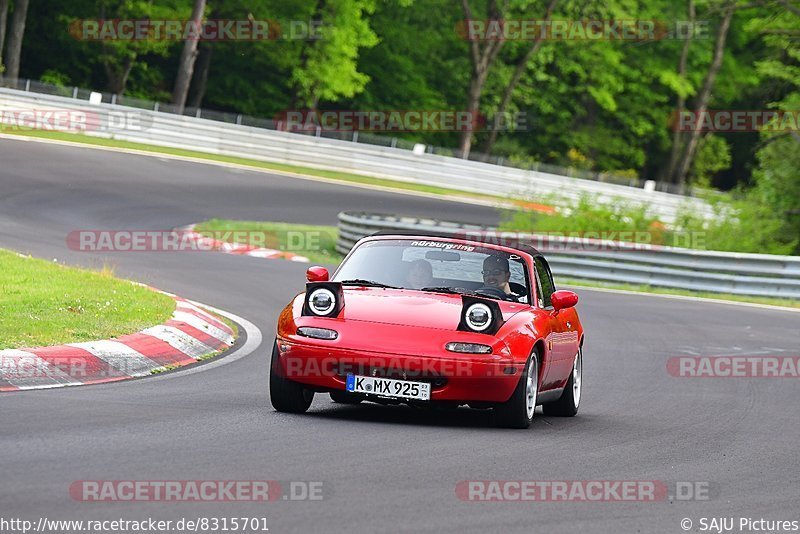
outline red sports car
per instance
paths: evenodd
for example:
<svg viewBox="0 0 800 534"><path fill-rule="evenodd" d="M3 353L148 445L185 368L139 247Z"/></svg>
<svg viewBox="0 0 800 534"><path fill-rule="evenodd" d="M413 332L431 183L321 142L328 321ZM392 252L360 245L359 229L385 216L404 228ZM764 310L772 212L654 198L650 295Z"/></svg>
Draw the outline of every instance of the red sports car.
<svg viewBox="0 0 800 534"><path fill-rule="evenodd" d="M270 394L273 407L280 412L302 413L308 409L316 392L329 393L334 401L349 404L367 400L383 404L444 405L491 409L501 427L528 428L538 404L546 415L575 416L581 397L583 329L574 308L579 297L571 291L556 291L550 269L544 257L535 248L517 240L459 239L432 234L381 233L359 240L330 279L325 267L308 268L306 291L296 296L280 313L271 364Z"/></svg>

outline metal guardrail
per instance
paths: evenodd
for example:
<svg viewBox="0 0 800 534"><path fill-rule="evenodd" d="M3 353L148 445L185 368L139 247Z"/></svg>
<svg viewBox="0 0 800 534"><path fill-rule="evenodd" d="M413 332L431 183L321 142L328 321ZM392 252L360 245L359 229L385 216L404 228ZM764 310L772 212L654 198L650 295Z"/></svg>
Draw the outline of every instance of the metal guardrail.
<svg viewBox="0 0 800 534"><path fill-rule="evenodd" d="M515 237L527 238L545 254L556 278L565 277L616 283L641 284L659 287L744 295L800 299L800 257L703 251L668 247L645 247L631 243L624 243L586 239L577 240L562 237L514 233ZM359 239L381 230L414 231L433 231L456 237L482 235L485 239L502 238L504 232L488 227L454 222L358 212L341 212L338 218L339 237L336 249L345 255Z"/></svg>
<svg viewBox="0 0 800 534"><path fill-rule="evenodd" d="M218 111L189 106L181 108L172 104L103 92L94 94L99 95L102 103L131 107L140 109L207 119L215 121L273 130L280 130L280 121L231 112ZM640 188L645 187L648 181L632 176L611 172L601 172L534 161L521 160L496 155L484 154L472 149L468 159L494 165L533 171L538 171L585 180L590 180ZM341 140L356 143L412 150L417 143L412 140L392 136L388 133L357 131L328 131L319 128L315 131L293 132L293 133ZM60 86L29 79L16 79L2 78L0 82L0 87L48 95L71 97L78 100L88 101L93 92L84 88ZM695 196L693 187L661 181L655 181L650 183L658 191L688 196ZM457 149L427 145L425 149L428 153L451 157L460 158L460 154Z"/></svg>
<svg viewBox="0 0 800 534"><path fill-rule="evenodd" d="M35 93L0 87L0 112L67 110L88 113L100 127L86 130L87 135L291 165L337 171L474 193L521 198L545 198L555 194L567 200L575 200L588 193L597 203L614 203L645 204L666 223L673 222L678 211L683 208L708 217L714 216L712 208L700 199L656 191L535 171L525 170L427 153L418 154L401 148L379 146L271 130L257 127L104 103L96 104L66 96ZM135 117L137 121L124 120L125 114ZM114 128L105 128L109 123L118 125Z"/></svg>

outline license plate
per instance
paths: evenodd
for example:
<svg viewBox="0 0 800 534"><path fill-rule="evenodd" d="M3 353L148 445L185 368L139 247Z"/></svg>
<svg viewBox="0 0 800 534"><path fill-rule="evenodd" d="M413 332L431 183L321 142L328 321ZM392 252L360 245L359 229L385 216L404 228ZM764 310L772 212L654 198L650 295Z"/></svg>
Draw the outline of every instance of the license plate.
<svg viewBox="0 0 800 534"><path fill-rule="evenodd" d="M377 377L371 377L348 374L346 381L346 390L349 392L370 394L387 397L420 400L430 400L430 383L400 380Z"/></svg>

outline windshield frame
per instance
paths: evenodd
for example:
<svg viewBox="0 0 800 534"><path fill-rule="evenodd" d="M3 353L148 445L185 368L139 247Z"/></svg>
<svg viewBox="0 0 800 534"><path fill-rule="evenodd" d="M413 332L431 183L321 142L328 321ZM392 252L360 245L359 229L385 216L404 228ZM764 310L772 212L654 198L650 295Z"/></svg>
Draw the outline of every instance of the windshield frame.
<svg viewBox="0 0 800 534"><path fill-rule="evenodd" d="M353 253L365 243L380 241L417 241L423 239L427 241L439 241L448 243L465 244L478 247L496 250L515 255L520 257L528 293L520 296L526 297L528 302L509 301L533 307L538 307L536 298L538 294L538 276L532 284L531 273L531 267L533 263L533 257L525 251L492 243L434 236L418 236L401 234L399 235L386 235L366 237L358 241L348 253L330 277L330 281L335 281L340 271L350 258ZM410 288L400 288L405 291L411 291L426 292ZM495 299L501 302L505 300Z"/></svg>

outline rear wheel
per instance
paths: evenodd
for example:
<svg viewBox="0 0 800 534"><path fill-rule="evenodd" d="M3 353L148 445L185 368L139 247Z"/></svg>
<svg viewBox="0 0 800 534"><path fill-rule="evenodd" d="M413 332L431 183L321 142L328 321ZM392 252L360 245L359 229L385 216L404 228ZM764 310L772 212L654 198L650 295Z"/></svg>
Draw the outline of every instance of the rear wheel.
<svg viewBox="0 0 800 534"><path fill-rule="evenodd" d="M349 404L353 405L361 403L363 399L361 396L351 393L344 391L335 390L330 392L330 396L333 402L343 404Z"/></svg>
<svg viewBox="0 0 800 534"><path fill-rule="evenodd" d="M571 375L560 398L555 402L543 404L543 413L548 416L569 417L575 416L578 411L580 403L582 386L582 349L579 349L574 361Z"/></svg>
<svg viewBox="0 0 800 534"><path fill-rule="evenodd" d="M281 375L278 346L276 341L273 348L269 381L271 402L274 409L280 412L295 413L303 413L307 411L313 400L314 396L314 392L307 389L300 384L290 380Z"/></svg>
<svg viewBox="0 0 800 534"><path fill-rule="evenodd" d="M524 429L529 427L533 420L538 392L538 371L539 363L538 352L534 350L527 361L524 372L511 398L505 403L495 406L494 410L494 418L498 426L509 428Z"/></svg>

